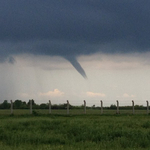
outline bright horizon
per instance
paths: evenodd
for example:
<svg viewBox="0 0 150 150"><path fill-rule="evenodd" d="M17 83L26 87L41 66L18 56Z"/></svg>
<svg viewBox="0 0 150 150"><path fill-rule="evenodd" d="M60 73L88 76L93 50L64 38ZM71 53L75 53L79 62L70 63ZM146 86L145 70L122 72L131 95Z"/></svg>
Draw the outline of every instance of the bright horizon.
<svg viewBox="0 0 150 150"><path fill-rule="evenodd" d="M41 56L43 57L27 56L18 56L14 57L16 61L14 65L8 63L0 65L0 69L3 70L0 76L4 79L0 81L1 87L0 93L1 97L1 102L6 99L7 100L14 100L19 99L24 101L28 101L30 99L34 99L36 103L44 103L49 101L47 100L51 100L53 104L59 104L66 103L66 100L69 100L71 104L76 105L82 105L84 100L86 100L88 106L96 105L100 105L100 100L103 100L105 106L109 106L112 104L116 104L116 100L119 100L120 105L131 105L131 100L134 100L136 105L146 105L146 100L149 100L150 95L149 92L149 88L148 80L150 72L149 59L150 53L141 54L135 53L136 54L117 55L113 55L99 54L88 56L82 56L78 59L81 63L87 74L88 79L84 79L66 60L58 57L47 57Z"/></svg>

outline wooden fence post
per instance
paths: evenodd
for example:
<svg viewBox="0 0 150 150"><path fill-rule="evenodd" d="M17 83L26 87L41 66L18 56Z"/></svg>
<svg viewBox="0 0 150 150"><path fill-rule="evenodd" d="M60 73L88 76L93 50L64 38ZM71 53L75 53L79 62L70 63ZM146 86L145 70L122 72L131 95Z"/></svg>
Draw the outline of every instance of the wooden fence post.
<svg viewBox="0 0 150 150"><path fill-rule="evenodd" d="M67 99L67 114L69 114L69 101Z"/></svg>
<svg viewBox="0 0 150 150"><path fill-rule="evenodd" d="M103 114L103 101L101 99L100 103L101 101L101 114Z"/></svg>
<svg viewBox="0 0 150 150"><path fill-rule="evenodd" d="M49 99L49 114L51 114L51 101Z"/></svg>
<svg viewBox="0 0 150 150"><path fill-rule="evenodd" d="M10 100L11 104L11 114L13 114L13 102L14 101Z"/></svg>
<svg viewBox="0 0 150 150"><path fill-rule="evenodd" d="M134 114L134 101L132 99L132 114Z"/></svg>
<svg viewBox="0 0 150 150"><path fill-rule="evenodd" d="M147 104L147 114L149 114L149 102L147 101L146 100Z"/></svg>
<svg viewBox="0 0 150 150"><path fill-rule="evenodd" d="M30 114L32 114L32 103L33 99L31 100L30 101Z"/></svg>
<svg viewBox="0 0 150 150"><path fill-rule="evenodd" d="M84 99L84 112L86 115L86 101Z"/></svg>
<svg viewBox="0 0 150 150"><path fill-rule="evenodd" d="M117 114L119 114L119 101L117 99L116 103L117 101Z"/></svg>

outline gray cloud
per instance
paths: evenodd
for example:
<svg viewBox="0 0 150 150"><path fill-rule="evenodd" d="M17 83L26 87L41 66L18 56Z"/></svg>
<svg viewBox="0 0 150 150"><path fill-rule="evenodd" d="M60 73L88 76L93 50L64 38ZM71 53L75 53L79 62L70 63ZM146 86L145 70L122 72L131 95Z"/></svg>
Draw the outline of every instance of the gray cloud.
<svg viewBox="0 0 150 150"><path fill-rule="evenodd" d="M65 58L72 57L74 61L78 55L87 55L98 52L109 53L114 53L145 52L150 50L150 35L149 31L150 21L150 12L149 8L150 2L149 0L140 1L132 0L107 0L103 1L95 0L94 1L90 0L83 1L79 0L50 0L52 1L46 0L43 1L39 0L0 0L0 22L1 20L0 29L0 62L8 61L12 64L14 61L12 56L17 54L26 53L31 53L37 55L57 55ZM81 65L76 62L75 64Z"/></svg>

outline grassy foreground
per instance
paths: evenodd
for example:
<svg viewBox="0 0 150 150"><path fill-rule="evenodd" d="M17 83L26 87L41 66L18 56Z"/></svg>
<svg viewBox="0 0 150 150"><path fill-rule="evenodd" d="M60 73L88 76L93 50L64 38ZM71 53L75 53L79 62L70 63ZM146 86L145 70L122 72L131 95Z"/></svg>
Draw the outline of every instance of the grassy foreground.
<svg viewBox="0 0 150 150"><path fill-rule="evenodd" d="M0 115L0 150L34 150L32 149L40 150L78 150L82 149L91 150L91 149L96 150L108 150L134 149L139 150L146 149L150 149L150 115L133 115L129 114L125 115L108 115L91 114L83 115L61 115L57 114L49 115L34 115Z"/></svg>

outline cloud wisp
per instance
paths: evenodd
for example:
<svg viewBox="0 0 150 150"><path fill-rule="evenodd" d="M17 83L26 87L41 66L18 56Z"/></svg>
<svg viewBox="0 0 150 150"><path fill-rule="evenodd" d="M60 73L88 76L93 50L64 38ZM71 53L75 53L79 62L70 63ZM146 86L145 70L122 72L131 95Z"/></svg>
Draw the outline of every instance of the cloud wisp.
<svg viewBox="0 0 150 150"><path fill-rule="evenodd" d="M90 97L104 97L107 96L103 93L98 93L90 92L86 92L86 95Z"/></svg>
<svg viewBox="0 0 150 150"><path fill-rule="evenodd" d="M135 98L136 96L132 94L130 95L126 93L124 93L122 97L125 98Z"/></svg>
<svg viewBox="0 0 150 150"><path fill-rule="evenodd" d="M40 96L53 97L60 97L64 96L64 92L59 91L58 89L54 89L53 91L49 91L45 93L42 93L42 92L38 95Z"/></svg>

